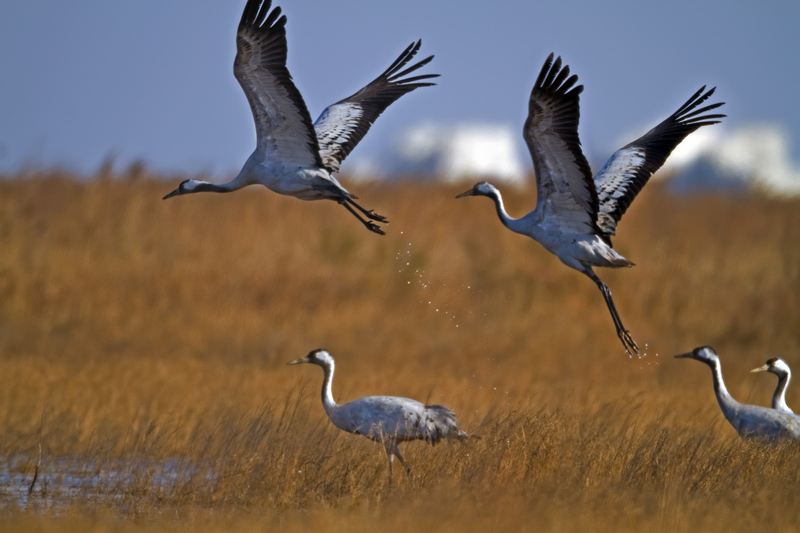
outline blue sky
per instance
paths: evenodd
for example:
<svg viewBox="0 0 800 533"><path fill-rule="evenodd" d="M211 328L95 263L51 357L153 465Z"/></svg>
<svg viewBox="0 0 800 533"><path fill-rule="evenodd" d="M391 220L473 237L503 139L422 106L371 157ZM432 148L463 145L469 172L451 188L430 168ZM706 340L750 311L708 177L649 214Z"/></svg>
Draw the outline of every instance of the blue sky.
<svg viewBox="0 0 800 533"><path fill-rule="evenodd" d="M718 86L717 98L727 101L725 127L732 128L752 122L780 122L790 131L795 160L800 152L800 40L797 36L800 2L793 0L766 2L703 0L581 2L568 0L497 2L442 0L379 1L375 0L277 1L288 18L289 67L314 119L325 106L352 93L386 68L411 40L423 39L422 55L437 55L425 71L443 74L436 87L415 91L389 108L349 159L380 156L403 130L426 119L439 122L484 121L508 123L521 132L529 92L542 63L551 50L562 56L586 87L582 96L581 139L592 164L598 165L623 141L633 139L673 111L701 85ZM232 72L236 27L245 1L191 0L116 2L105 0L43 1L7 0L0 4L0 172L12 172L24 166L63 166L92 173L110 154L121 168L139 158L158 171L212 174L224 178L237 171L254 147L255 135L249 108Z"/></svg>

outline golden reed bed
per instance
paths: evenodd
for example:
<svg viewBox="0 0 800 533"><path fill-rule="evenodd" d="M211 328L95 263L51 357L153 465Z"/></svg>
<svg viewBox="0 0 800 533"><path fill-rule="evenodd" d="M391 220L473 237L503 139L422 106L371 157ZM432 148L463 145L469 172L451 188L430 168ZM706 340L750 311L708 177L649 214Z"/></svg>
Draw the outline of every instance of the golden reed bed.
<svg viewBox="0 0 800 533"><path fill-rule="evenodd" d="M503 230L489 201L455 201L454 196L471 185L358 185L364 203L390 218L387 237L372 236L336 203L303 203L255 188L234 194L159 200L175 183L131 175L87 182L56 172L0 181L0 453L9 473L29 481L42 454L37 485L23 506L18 494L0 491L0 529L20 531L373 531L448 530L471 531L711 531L796 530L800 525L800 450L795 444L770 447L741 441L718 412L707 367L671 355L707 343L719 351L729 390L738 400L768 406L775 380L746 372L776 355L800 369L800 201L714 196L674 197L651 183L626 215L614 245L638 267L599 273L612 289L621 315L647 356L630 359L621 348L597 287L531 241ZM341 401L372 394L400 395L453 407L463 428L483 439L431 447L418 443L403 444L404 455L420 478L410 481L396 473L395 491L388 491L383 448L330 426L319 403L321 371L284 365L318 346L328 348L338 361L333 394ZM533 207L535 191L504 188L510 213L519 216ZM100 482L71 495L56 471L66 466ZM788 405L800 407L800 388L789 389ZM175 477L160 484L166 463ZM108 479L114 469L125 469L126 477Z"/></svg>

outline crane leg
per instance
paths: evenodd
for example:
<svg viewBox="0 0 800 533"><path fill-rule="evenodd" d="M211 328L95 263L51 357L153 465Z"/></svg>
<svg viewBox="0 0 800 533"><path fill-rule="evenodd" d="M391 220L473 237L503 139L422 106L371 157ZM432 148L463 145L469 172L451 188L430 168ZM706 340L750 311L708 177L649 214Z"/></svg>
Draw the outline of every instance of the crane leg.
<svg viewBox="0 0 800 533"><path fill-rule="evenodd" d="M409 466L407 465L399 451L396 445L395 444L394 453L394 454L405 468L408 476L410 477L408 478L413 478L413 473Z"/></svg>
<svg viewBox="0 0 800 533"><path fill-rule="evenodd" d="M341 204L363 224L371 231L381 235L385 235L385 233L378 225L363 218L353 209L345 198L336 200ZM362 209L366 214L367 212Z"/></svg>
<svg viewBox="0 0 800 533"><path fill-rule="evenodd" d="M354 201L354 198L346 198L345 201L355 207L361 212L368 218L375 221L384 223L388 223L388 219L386 217L379 215L373 210L367 210Z"/></svg>
<svg viewBox="0 0 800 533"><path fill-rule="evenodd" d="M639 355L639 348L627 329L624 326L614 303L609 287L602 282L591 270L585 272L595 282L602 293L615 325L616 331L627 353Z"/></svg>
<svg viewBox="0 0 800 533"><path fill-rule="evenodd" d="M397 458L406 470L409 477L413 479L413 474L410 468L406 463L400 453L396 443L392 441L385 441L384 444L387 457L389 464L389 486L392 487L393 473L393 461L396 456Z"/></svg>

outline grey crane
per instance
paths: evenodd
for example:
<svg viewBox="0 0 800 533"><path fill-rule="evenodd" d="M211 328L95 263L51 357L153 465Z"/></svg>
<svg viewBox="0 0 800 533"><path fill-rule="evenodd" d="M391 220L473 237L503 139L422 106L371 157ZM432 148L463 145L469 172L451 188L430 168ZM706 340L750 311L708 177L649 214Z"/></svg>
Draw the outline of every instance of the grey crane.
<svg viewBox="0 0 800 533"><path fill-rule="evenodd" d="M778 383L772 399L772 408L782 412L794 415L793 411L789 408L785 401L785 393L791 378L791 371L787 363L782 358L771 358L762 366L751 370L751 372L770 372L778 376Z"/></svg>
<svg viewBox="0 0 800 533"><path fill-rule="evenodd" d="M353 95L327 107L313 125L305 103L287 68L286 16L281 16L280 6L270 11L271 0L247 0L237 31L237 53L234 63L234 74L245 93L254 118L257 137L256 148L233 181L219 185L195 179L185 180L163 199L179 195L202 192L231 192L252 184L262 184L274 192L304 200L333 200L344 206L370 230L381 235L386 234L375 222L388 223L386 218L362 207L354 200L358 198L345 189L332 175L340 170L340 164L361 140L381 113L396 100L417 88L435 85L424 81L439 76L434 74L406 76L431 62L433 55L406 68L421 46L421 41L412 44L379 76Z"/></svg>
<svg viewBox="0 0 800 533"><path fill-rule="evenodd" d="M435 446L442 438L467 438L471 436L458 427L456 416L450 409L442 405L425 405L413 399L390 396L372 396L360 398L341 405L337 404L333 398L331 386L334 372L334 360L330 353L324 349L316 349L305 356L287 363L289 365L307 363L321 366L324 372L324 379L322 389L322 401L324 409L332 423L341 430L361 435L372 440L383 443L389 464L389 478L391 484L394 456L405 468L408 475L412 477L412 472L399 452L398 444L405 441L422 440Z"/></svg>
<svg viewBox="0 0 800 533"><path fill-rule="evenodd" d="M691 352L675 355L676 358L691 358L706 364L711 368L712 372L715 394L724 416L742 438L758 438L771 440L782 439L800 439L800 418L777 410L754 405L742 404L733 399L728 392L724 384L721 372L721 365L717 353L709 346L697 347Z"/></svg>
<svg viewBox="0 0 800 533"><path fill-rule="evenodd" d="M639 348L623 324L613 301L610 290L593 271L593 266L617 268L634 266L632 262L613 250L611 240L619 220L652 174L661 167L674 148L687 136L700 127L717 123L724 115L706 113L724 104L718 103L695 109L714 93L715 88L706 91L704 85L673 114L641 137L615 152L593 179L589 165L581 150L578 134L579 112L579 96L583 89L582 85L575 86L577 75L569 76L570 70L550 54L540 72L530 95L528 116L523 129L523 135L532 157L537 183L537 202L535 210L516 220L506 213L499 189L487 182L481 182L456 197L485 196L493 200L500 220L509 230L531 237L560 259L566 265L588 276L600 289L613 319L617 334L628 353L639 353Z"/></svg>

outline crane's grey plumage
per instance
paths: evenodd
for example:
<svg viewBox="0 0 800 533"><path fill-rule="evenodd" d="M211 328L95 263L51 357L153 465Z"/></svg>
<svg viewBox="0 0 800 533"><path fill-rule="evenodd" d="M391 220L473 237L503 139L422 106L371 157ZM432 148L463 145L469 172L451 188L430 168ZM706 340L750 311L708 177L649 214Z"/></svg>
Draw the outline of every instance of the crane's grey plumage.
<svg viewBox="0 0 800 533"><path fill-rule="evenodd" d="M792 410L787 405L785 399L785 393L791 378L791 371L787 363L782 358L771 358L762 366L751 370L751 372L770 372L778 376L778 383L772 399L772 408L785 413L794 414Z"/></svg>
<svg viewBox="0 0 800 533"><path fill-rule="evenodd" d="M631 267L632 263L612 249L611 240L619 220L652 174L661 167L672 150L689 134L702 126L716 124L724 115L706 113L724 104L718 103L696 109L713 94L715 89L705 90L705 86L698 91L672 115L641 137L615 152L594 178L581 148L578 134L579 110L579 96L583 89L567 66L562 67L561 57L554 59L551 53L540 72L529 98L529 113L523 129L523 135L532 157L537 183L537 204L535 210L518 219L510 217L505 210L500 192L488 182L482 182L457 197L486 196L494 200L500 221L510 230L533 238L567 265L591 278L600 289L614 321L617 333L628 353L638 352L638 346L622 323L609 289L594 273L592 267Z"/></svg>
<svg viewBox="0 0 800 533"><path fill-rule="evenodd" d="M727 391L722 378L720 359L711 346L697 347L691 352L674 356L678 358L691 358L704 363L710 367L712 372L716 398L725 417L742 438L785 439L800 439L800 418L777 410L754 405L742 404L734 400Z"/></svg>
<svg viewBox="0 0 800 533"><path fill-rule="evenodd" d="M418 88L435 85L424 80L435 78L438 74L407 76L432 61L433 55L407 67L419 50L422 41L410 44L387 70L356 93L326 108L313 125L304 101L287 68L286 18L278 7L270 11L271 0L247 0L237 32L237 53L234 63L234 74L245 94L252 110L257 136L256 148L234 180L221 185L193 179L186 180L164 198L196 192L230 192L252 184L262 184L274 192L306 200L330 199L342 204L372 232L385 234L375 222L387 223L387 219L360 206L353 195L331 175L339 171L341 163L366 134L373 123L388 106L405 94Z"/></svg>
<svg viewBox="0 0 800 533"><path fill-rule="evenodd" d="M389 463L389 473L391 481L393 460L395 455L411 476L411 470L399 452L398 444L405 441L422 440L435 446L442 438L454 438L463 439L471 436L458 427L456 416L450 409L442 405L425 405L415 400L400 397L386 396L373 396L360 398L341 405L337 404L333 398L331 385L334 371L334 359L325 349L317 349L302 358L286 363L290 365L305 363L315 364L323 368L324 378L322 389L322 402L326 413L333 424L341 430L362 435L374 441L383 443Z"/></svg>

